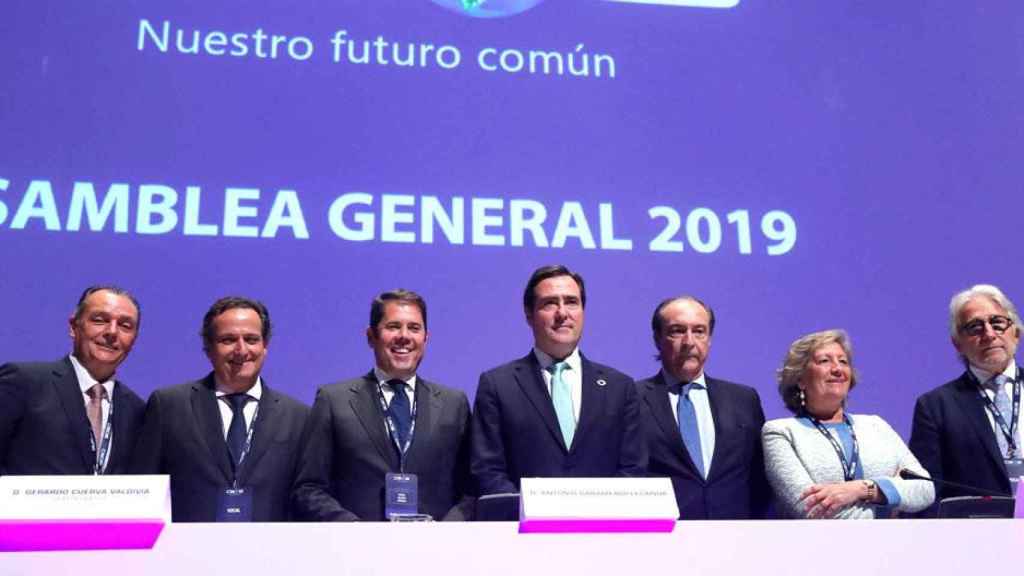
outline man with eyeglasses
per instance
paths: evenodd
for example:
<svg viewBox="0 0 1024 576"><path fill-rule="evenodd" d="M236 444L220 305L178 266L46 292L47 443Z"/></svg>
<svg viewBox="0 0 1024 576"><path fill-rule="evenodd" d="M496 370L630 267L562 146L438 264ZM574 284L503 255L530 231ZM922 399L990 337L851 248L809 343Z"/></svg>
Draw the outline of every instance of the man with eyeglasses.
<svg viewBox="0 0 1024 576"><path fill-rule="evenodd" d="M765 474L760 431L765 421L759 396L753 388L710 377L704 371L715 326L714 311L702 301L692 296L678 296L661 301L652 317L653 338L662 367L654 376L637 382L645 437L649 451L648 475L672 479L681 519L692 520L761 518L766 515L771 493Z"/></svg>
<svg viewBox="0 0 1024 576"><path fill-rule="evenodd" d="M967 368L960 377L921 396L915 408L910 448L934 479L957 483L1010 496L1016 488L1016 479L1024 474L1020 426L1022 394L1021 374L1014 357L1020 337L1020 320L1016 307L996 286L976 285L955 295L950 302L950 332L953 345ZM978 495L966 490L937 485L937 501L948 497Z"/></svg>

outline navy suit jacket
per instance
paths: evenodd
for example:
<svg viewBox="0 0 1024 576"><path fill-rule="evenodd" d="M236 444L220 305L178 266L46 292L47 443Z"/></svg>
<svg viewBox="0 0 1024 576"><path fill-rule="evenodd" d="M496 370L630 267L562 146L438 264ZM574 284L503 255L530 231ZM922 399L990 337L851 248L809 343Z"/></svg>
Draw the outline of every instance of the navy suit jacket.
<svg viewBox="0 0 1024 576"><path fill-rule="evenodd" d="M84 399L71 361L66 357L54 362L26 363L11 363L0 366L0 475L91 475L94 471L95 456L90 440L92 433L85 409ZM142 421L145 402L121 382L115 382L113 392L112 446L105 473L116 474L125 473Z"/></svg>
<svg viewBox="0 0 1024 576"><path fill-rule="evenodd" d="M684 443L672 411L664 375L660 372L654 376L637 382L637 389L643 400L642 417L649 453L648 475L654 477L669 477L672 481L681 519L689 520L761 518L765 516L771 497L771 490L765 475L761 437L761 429L765 420L759 396L753 388L705 376L715 431L715 446L707 479L700 475Z"/></svg>
<svg viewBox="0 0 1024 576"><path fill-rule="evenodd" d="M518 493L522 477L592 477L643 476L647 465L647 456L640 425L639 401L632 378L609 367L589 361L581 355L582 379L582 396L579 420L571 448L566 446L561 433L550 395L544 382L539 363L531 350L528 356L482 373L475 400L472 451L472 471L481 494Z"/></svg>
<svg viewBox="0 0 1024 576"><path fill-rule="evenodd" d="M147 405L144 427L137 444L132 464L133 472L143 474L169 474L171 478L172 516L174 522L213 522L216 518L218 499L223 490L232 485L232 467L215 390L213 373L203 379L159 390L152 394ZM308 406L268 387L264 378L251 448L239 471L238 486L251 488L253 499L252 520L261 522L290 520L290 488L293 481L302 432L309 412Z"/></svg>
<svg viewBox="0 0 1024 576"><path fill-rule="evenodd" d="M326 386L318 391L309 423L293 495L293 504L298 519L328 521L384 521L385 474L400 472L400 460L397 449L388 433L380 404L378 384L372 371L362 377ZM438 520L462 520L471 518L474 502L469 475L469 403L464 393L419 377L415 387L416 418L413 438L406 455L405 473L417 474L418 510Z"/></svg>
<svg viewBox="0 0 1024 576"><path fill-rule="evenodd" d="M933 479L950 481L1012 496L1007 472L998 448L995 432L989 422L984 402L980 397L977 386L966 370L960 377L922 395L916 402L909 447ZM936 502L943 498L975 494L936 484ZM934 505L930 512L936 511Z"/></svg>

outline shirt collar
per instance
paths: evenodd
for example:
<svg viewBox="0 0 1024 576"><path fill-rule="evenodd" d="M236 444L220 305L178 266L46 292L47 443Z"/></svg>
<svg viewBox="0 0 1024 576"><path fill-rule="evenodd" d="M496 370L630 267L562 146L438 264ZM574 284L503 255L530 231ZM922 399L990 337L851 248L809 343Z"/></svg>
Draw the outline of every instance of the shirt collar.
<svg viewBox="0 0 1024 576"><path fill-rule="evenodd" d="M554 358L535 346L533 352L542 370L546 371L549 367L557 362ZM567 364L570 369L581 374L581 358L578 346L567 357L561 360Z"/></svg>
<svg viewBox="0 0 1024 576"><path fill-rule="evenodd" d="M375 366L373 372L378 384L383 388L389 380L395 379L379 367ZM417 380L417 376L414 374L406 379L402 379L408 386L410 390L415 391L415 387Z"/></svg>
<svg viewBox="0 0 1024 576"><path fill-rule="evenodd" d="M262 394L262 384L261 377L257 377L255 384L248 390L243 392L258 402L261 398ZM230 393L219 390L215 390L215 394L218 399L228 395Z"/></svg>
<svg viewBox="0 0 1024 576"><path fill-rule="evenodd" d="M95 384L99 383L78 360L72 353L69 358L73 366L77 381L82 393L86 394ZM112 378L101 383L106 391L108 398L112 398L114 383Z"/></svg>
<svg viewBox="0 0 1024 576"><path fill-rule="evenodd" d="M979 368L970 364L969 369L981 384L987 384L996 374ZM1015 379L1017 376L1017 366L1015 360L1012 357L1006 368L1001 373L1009 379Z"/></svg>
<svg viewBox="0 0 1024 576"><path fill-rule="evenodd" d="M661 372L664 380L672 393L678 393L680 387L686 385L673 375L663 368L662 368ZM694 385L698 388L707 389L707 384L704 371L702 371L698 376L689 383Z"/></svg>

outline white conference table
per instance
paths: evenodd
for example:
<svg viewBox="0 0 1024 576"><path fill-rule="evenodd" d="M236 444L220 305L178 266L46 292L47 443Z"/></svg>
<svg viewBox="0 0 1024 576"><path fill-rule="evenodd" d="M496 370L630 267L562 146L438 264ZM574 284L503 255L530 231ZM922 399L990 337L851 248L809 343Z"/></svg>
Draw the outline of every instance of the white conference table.
<svg viewBox="0 0 1024 576"><path fill-rule="evenodd" d="M889 520L881 521L782 521L680 522L670 534L519 534L516 523L218 524L167 525L153 550L26 553L0 553L0 576L122 576L197 576L212 574L237 576L370 575L506 575L527 576L606 575L643 576L718 574L737 575L783 574L827 576L878 574L904 576L956 574L969 576L1013 573L1022 569L1021 553L1024 549L1024 520Z"/></svg>

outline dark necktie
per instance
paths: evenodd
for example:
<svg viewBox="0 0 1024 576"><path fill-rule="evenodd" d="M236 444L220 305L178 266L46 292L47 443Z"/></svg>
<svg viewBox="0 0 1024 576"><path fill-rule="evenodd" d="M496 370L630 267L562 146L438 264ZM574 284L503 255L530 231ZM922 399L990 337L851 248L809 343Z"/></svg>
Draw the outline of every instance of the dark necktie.
<svg viewBox="0 0 1024 576"><path fill-rule="evenodd" d="M388 408L392 418L401 449L404 449L408 440L411 426L411 414L410 401L406 391L406 382L396 379L392 379L387 382L388 386L393 390L393 395Z"/></svg>
<svg viewBox="0 0 1024 576"><path fill-rule="evenodd" d="M236 469L243 452L247 435L247 428L245 423L244 408L250 397L247 393L240 393L238 394L230 394L225 396L231 407L233 415L228 431L227 438L227 443L231 457L232 469Z"/></svg>

